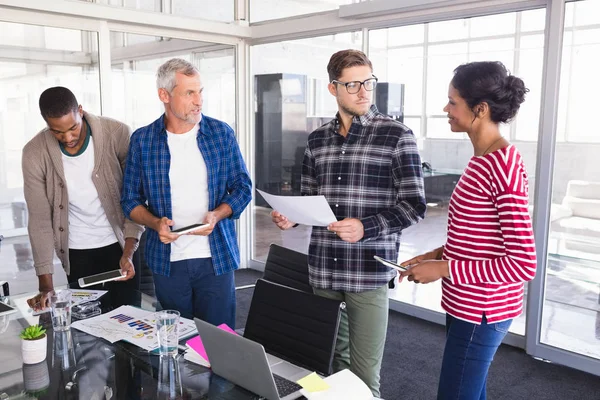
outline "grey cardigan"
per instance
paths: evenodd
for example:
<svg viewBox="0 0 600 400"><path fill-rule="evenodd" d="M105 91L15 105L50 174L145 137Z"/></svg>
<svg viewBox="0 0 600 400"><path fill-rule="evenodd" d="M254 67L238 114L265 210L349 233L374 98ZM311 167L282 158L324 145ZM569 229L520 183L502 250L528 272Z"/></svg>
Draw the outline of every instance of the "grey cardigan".
<svg viewBox="0 0 600 400"><path fill-rule="evenodd" d="M46 127L30 140L23 149L22 166L24 181L24 192L29 214L28 231L37 275L50 274L54 273L53 260L55 250L62 264L66 274L70 275L68 227L68 195L59 143ZM121 246L124 246L125 238L135 238L139 240L144 228L125 218L120 207L120 197L126 157L129 145L130 128L119 121L104 117L100 117L84 112L84 117L91 127L92 132L95 159L92 180L98 192L101 204Z"/></svg>

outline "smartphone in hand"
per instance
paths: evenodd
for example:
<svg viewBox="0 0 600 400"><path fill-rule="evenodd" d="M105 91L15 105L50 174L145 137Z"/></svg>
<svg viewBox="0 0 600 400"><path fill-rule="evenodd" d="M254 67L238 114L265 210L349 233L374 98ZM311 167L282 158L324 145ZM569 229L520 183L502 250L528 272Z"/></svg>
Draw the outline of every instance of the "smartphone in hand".
<svg viewBox="0 0 600 400"><path fill-rule="evenodd" d="M99 284L106 282L116 280L127 275L120 270L115 270L80 278L78 279L78 283L81 288L88 286Z"/></svg>
<svg viewBox="0 0 600 400"><path fill-rule="evenodd" d="M172 229L172 233L175 233L181 235L198 230L210 226L210 224L195 224L191 225L173 230Z"/></svg>
<svg viewBox="0 0 600 400"><path fill-rule="evenodd" d="M397 270L402 272L407 270L409 269L393 262L382 258L378 256L374 256L374 259L383 264L389 267Z"/></svg>

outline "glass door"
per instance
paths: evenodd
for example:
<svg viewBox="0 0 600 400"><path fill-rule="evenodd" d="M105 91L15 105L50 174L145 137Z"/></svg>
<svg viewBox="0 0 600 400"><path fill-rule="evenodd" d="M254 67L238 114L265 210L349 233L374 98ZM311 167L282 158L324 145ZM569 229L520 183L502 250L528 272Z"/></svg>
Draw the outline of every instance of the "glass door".
<svg viewBox="0 0 600 400"><path fill-rule="evenodd" d="M566 3L560 82L558 117L549 234L545 297L543 306L540 342L557 348L600 359L600 179L598 159L600 148L600 136L590 128L595 122L595 95L600 89L600 78L592 61L600 51L600 1L588 1Z"/></svg>
<svg viewBox="0 0 600 400"><path fill-rule="evenodd" d="M538 248L538 276L531 286L530 304L535 305L530 311L527 334L527 350L531 355L599 375L600 371L600 179L597 154L600 150L600 138L591 128L595 123L595 95L600 89L600 78L593 66L593 59L600 50L600 2L591 0L576 2L557 2L549 6L549 37L557 37L557 44L562 37L562 47L556 45L558 53L547 52L547 74L544 109L556 109L555 113L542 120L543 132L549 132L541 142L542 153L550 154L537 171L552 183L538 186L539 195L537 207L542 207L546 218L536 218L536 241Z"/></svg>

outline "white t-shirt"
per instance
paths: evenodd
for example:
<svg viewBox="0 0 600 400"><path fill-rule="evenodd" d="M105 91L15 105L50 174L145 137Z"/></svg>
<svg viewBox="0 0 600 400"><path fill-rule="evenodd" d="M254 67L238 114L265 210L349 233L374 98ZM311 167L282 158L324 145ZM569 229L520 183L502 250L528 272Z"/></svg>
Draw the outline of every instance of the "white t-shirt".
<svg viewBox="0 0 600 400"><path fill-rule="evenodd" d="M87 146L81 154L73 156L62 154L62 159L69 200L68 216L69 220L69 249L86 249L103 247L118 242L117 238L101 204L97 190L92 180L94 164L94 152L93 139L90 135Z"/></svg>
<svg viewBox="0 0 600 400"><path fill-rule="evenodd" d="M208 181L206 164L197 144L198 124L191 130L182 134L175 134L167 131L169 151L171 157L169 175L171 190L172 218L174 222L173 230L197 223L202 223L208 211ZM209 241L207 236L191 235L181 235L175 242L171 243L171 249L170 262L196 258L207 258L211 257Z"/></svg>

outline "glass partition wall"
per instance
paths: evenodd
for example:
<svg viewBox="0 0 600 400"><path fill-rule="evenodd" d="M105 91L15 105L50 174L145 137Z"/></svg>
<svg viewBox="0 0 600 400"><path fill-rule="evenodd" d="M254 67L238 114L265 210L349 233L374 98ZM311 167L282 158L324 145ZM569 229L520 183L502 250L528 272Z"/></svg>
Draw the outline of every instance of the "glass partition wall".
<svg viewBox="0 0 600 400"><path fill-rule="evenodd" d="M595 108L594 96L600 89L600 79L591 61L600 51L600 2L594 1L568 2L564 10L564 32L561 64L557 128L555 142L555 158L551 167L554 173L552 186L546 274L540 278L545 279L545 295L543 300L540 342L558 349L576 353L600 360L600 165L597 160L600 149L600 137L591 129Z"/></svg>

